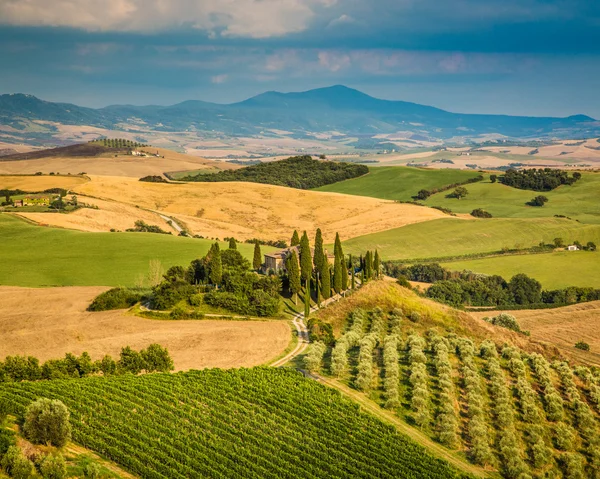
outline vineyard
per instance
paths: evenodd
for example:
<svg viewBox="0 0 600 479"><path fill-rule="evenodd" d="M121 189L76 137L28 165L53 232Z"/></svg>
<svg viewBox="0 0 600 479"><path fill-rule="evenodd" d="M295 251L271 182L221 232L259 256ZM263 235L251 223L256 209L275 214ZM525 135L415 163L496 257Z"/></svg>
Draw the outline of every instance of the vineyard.
<svg viewBox="0 0 600 479"><path fill-rule="evenodd" d="M400 308L386 314L379 307L367 312L357 308L349 315L347 328L331 349L320 343L313 344L306 354L305 365L312 372L334 377L361 392L384 408L389 409L439 443L472 463L490 470L497 470L504 478L525 479L534 477L575 479L584 478L600 478L600 375L598 370L579 366L573 369L568 363L559 361L550 362L540 354L529 354L507 345L500 349L489 339L477 345L470 339L451 333L444 336L432 329L421 335L415 332L415 325Z"/></svg>
<svg viewBox="0 0 600 479"><path fill-rule="evenodd" d="M7 383L0 386L0 400L7 399L15 415L21 415L28 404L40 397L62 400L70 410L74 441L119 464L132 473L145 478L294 478L339 478L343 477L416 478L444 479L462 476L447 463L433 457L423 448L390 426L361 411L359 406L335 391L294 371L270 368L192 371L187 373L116 377L98 377L40 382Z"/></svg>

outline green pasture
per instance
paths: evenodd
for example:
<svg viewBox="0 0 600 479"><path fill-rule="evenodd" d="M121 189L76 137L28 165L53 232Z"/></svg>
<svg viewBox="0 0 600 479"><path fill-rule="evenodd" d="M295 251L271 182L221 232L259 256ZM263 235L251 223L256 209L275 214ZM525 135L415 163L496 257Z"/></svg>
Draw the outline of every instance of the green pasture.
<svg viewBox="0 0 600 479"><path fill-rule="evenodd" d="M148 273L150 260L159 260L165 269L174 265L186 265L194 259L204 256L208 251L213 241L148 233L90 233L54 228L36 226L6 214L0 214L0 285L7 285L33 287L50 286L133 286ZM254 246L249 244L238 244L238 250L251 261ZM274 248L262 247L264 253ZM221 247L226 248L226 244L222 242Z"/></svg>
<svg viewBox="0 0 600 479"><path fill-rule="evenodd" d="M541 242L552 243L558 236L568 243L578 240L584 244L591 240L600 246L600 225L587 225L561 218L501 218L470 220L448 217L354 238L343 242L345 253L356 255L363 254L368 250L378 250L383 260L405 260L446 257L501 251L503 249L520 249L536 246Z"/></svg>
<svg viewBox="0 0 600 479"><path fill-rule="evenodd" d="M587 223L600 224L600 173L596 173L584 171L580 180L573 185L563 185L554 190L547 192L540 192L528 190L522 190L496 183L491 183L487 174L485 181L465 186L469 193L464 199L447 198L451 191L444 192L433 195L424 203L429 206L441 206L449 209L456 213L469 213L477 208L485 209L495 217L522 218L531 218L552 217L556 215L563 215ZM542 207L535 207L525 204L538 195L545 195L550 200Z"/></svg>
<svg viewBox="0 0 600 479"><path fill-rule="evenodd" d="M358 178L351 179L317 188L316 191L336 192L360 196L365 196L391 200L411 201L413 196L421 189L428 189L439 188L447 185L466 181L479 175L477 171L471 171L451 169L426 169L411 167L392 166L394 167L370 167L368 174Z"/></svg>
<svg viewBox="0 0 600 479"><path fill-rule="evenodd" d="M447 269L459 271L468 270L479 273L500 275L507 280L516 274L523 273L538 280L545 289L558 289L573 286L600 288L600 252L577 251L573 252L563 251L545 254L536 254L492 257L472 260L442 263Z"/></svg>

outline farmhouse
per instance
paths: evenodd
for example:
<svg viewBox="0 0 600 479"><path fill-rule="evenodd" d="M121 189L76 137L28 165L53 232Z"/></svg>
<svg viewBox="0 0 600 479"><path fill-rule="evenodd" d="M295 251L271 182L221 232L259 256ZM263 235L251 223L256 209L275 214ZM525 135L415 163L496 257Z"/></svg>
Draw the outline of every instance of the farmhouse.
<svg viewBox="0 0 600 479"><path fill-rule="evenodd" d="M14 207L37 206L49 206L51 201L51 197L43 195L30 195L18 200L14 200L13 205Z"/></svg>
<svg viewBox="0 0 600 479"><path fill-rule="evenodd" d="M576 245L569 245L567 248L568 251L578 251L579 249L580 248Z"/></svg>
<svg viewBox="0 0 600 479"><path fill-rule="evenodd" d="M270 271L279 272L285 272L286 270L285 263L288 257L295 251L300 261L301 258L299 246L293 246L263 255L265 260L262 269L265 274ZM325 249L325 254L330 264L335 260L335 256L328 253ZM314 249L311 247L311 256L314 256Z"/></svg>

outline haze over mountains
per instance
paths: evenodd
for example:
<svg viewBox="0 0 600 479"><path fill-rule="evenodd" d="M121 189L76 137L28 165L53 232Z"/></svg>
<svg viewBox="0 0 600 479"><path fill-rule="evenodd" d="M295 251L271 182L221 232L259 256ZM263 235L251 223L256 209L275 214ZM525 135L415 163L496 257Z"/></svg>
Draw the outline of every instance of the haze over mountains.
<svg viewBox="0 0 600 479"><path fill-rule="evenodd" d="M44 121L72 125L86 125L114 129L169 131L219 131L227 135L253 135L270 129L287 130L297 137L309 136L314 133L329 132L344 135L371 135L409 131L433 138L472 137L488 134L498 134L516 138L558 137L575 138L598 136L600 132L600 122L586 115L578 115L562 118L453 113L436 108L408 102L377 99L354 89L339 85L296 93L267 92L237 103L221 104L192 100L169 106L148 106L114 105L98 109L77 106L71 104L46 102L31 95L9 94L0 96L0 123L24 134L32 121Z"/></svg>

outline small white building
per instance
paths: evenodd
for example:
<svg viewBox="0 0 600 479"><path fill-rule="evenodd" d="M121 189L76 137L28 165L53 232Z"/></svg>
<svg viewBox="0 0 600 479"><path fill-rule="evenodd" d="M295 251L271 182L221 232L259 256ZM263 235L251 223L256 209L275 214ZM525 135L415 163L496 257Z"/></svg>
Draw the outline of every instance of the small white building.
<svg viewBox="0 0 600 479"><path fill-rule="evenodd" d="M579 249L579 247L575 245L569 245L567 248L568 251L578 251Z"/></svg>

